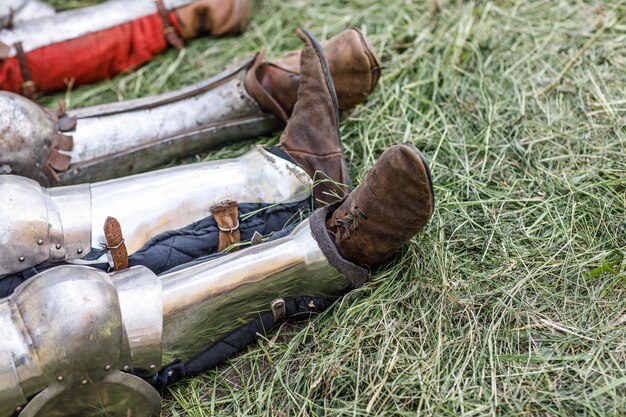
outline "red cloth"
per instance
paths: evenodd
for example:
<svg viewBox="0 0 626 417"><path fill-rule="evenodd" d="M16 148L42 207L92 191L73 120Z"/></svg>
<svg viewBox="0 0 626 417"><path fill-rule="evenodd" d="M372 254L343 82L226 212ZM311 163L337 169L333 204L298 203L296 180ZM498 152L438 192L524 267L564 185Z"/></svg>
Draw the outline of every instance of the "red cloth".
<svg viewBox="0 0 626 417"><path fill-rule="evenodd" d="M111 78L119 73L133 69L150 60L168 47L161 16L156 13L111 28L66 41L50 45L28 52L26 56L32 79L40 92L46 92L65 89L73 79L73 86L91 83ZM0 62L0 89L20 93L23 80L17 57L12 57ZM170 20L180 34L179 22L175 12L170 12Z"/></svg>

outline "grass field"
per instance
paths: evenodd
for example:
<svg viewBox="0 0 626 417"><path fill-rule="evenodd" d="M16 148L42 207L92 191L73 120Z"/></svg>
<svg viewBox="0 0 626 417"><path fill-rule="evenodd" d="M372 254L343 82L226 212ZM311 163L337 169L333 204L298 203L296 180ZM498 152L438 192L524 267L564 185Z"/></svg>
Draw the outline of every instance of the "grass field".
<svg viewBox="0 0 626 417"><path fill-rule="evenodd" d="M170 90L220 72L231 60L245 58L264 44L271 58L301 46L294 29L303 26L322 39L355 25L368 35L384 63L380 86L364 105L342 117L345 151L356 184L388 145L404 141L415 143L431 162L438 205L431 224L386 268L373 275L370 284L344 297L333 309L307 323L284 326L219 369L177 385L166 394L164 416L255 415L294 416L372 415L399 416L626 416L626 1L496 1L492 2L392 0L267 0L257 3L248 32L240 38L195 40L182 52L172 50L137 71L100 84L41 100L48 105L63 97L73 107L131 98ZM196 159L217 159L242 153L256 142L276 144L278 135L229 146ZM94 1L55 1L55 5L82 5Z"/></svg>

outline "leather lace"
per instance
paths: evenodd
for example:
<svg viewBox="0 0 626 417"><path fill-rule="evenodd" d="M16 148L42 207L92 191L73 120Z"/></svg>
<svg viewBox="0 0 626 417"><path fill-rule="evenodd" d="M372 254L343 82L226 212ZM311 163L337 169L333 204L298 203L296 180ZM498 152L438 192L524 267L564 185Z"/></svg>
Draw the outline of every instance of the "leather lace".
<svg viewBox="0 0 626 417"><path fill-rule="evenodd" d="M337 245L350 237L352 232L358 230L361 221L365 221L368 219L365 214L359 207L355 206L343 218L339 218L335 219L336 234L334 232L335 242Z"/></svg>

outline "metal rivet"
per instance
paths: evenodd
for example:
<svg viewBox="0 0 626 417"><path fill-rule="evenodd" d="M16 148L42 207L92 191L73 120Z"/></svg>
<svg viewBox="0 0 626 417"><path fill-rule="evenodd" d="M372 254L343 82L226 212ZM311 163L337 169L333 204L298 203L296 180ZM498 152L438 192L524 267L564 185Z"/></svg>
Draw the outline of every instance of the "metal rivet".
<svg viewBox="0 0 626 417"><path fill-rule="evenodd" d="M125 372L129 372L130 370L130 366L127 365L123 367L123 369Z"/></svg>
<svg viewBox="0 0 626 417"><path fill-rule="evenodd" d="M168 377L172 377L174 375L174 371L173 370L169 370L167 373L167 374Z"/></svg>
<svg viewBox="0 0 626 417"><path fill-rule="evenodd" d="M55 246L57 250L60 250L61 249L62 245L58 243L59 244L55 244L57 245Z"/></svg>
<svg viewBox="0 0 626 417"><path fill-rule="evenodd" d="M16 408L16 410L18 413L22 411L24 409L20 406Z"/></svg>
<svg viewBox="0 0 626 417"><path fill-rule="evenodd" d="M104 368L105 371L109 371L111 370L111 366L110 365L106 365Z"/></svg>
<svg viewBox="0 0 626 417"><path fill-rule="evenodd" d="M58 382L62 382L64 379L64 377L62 376L58 376L57 379Z"/></svg>
<svg viewBox="0 0 626 417"><path fill-rule="evenodd" d="M39 239L37 243L38 243L39 246L42 246L44 242L43 239Z"/></svg>
<svg viewBox="0 0 626 417"><path fill-rule="evenodd" d="M87 385L88 381L86 380L84 380L80 383L83 385Z"/></svg>
<svg viewBox="0 0 626 417"><path fill-rule="evenodd" d="M156 369L156 365L150 365L150 370L155 370Z"/></svg>
<svg viewBox="0 0 626 417"><path fill-rule="evenodd" d="M82 254L83 253L83 249L78 249L77 252L78 254Z"/></svg>
<svg viewBox="0 0 626 417"><path fill-rule="evenodd" d="M18 260L20 261L18 262L23 262L25 261L25 257L24 256L20 256Z"/></svg>

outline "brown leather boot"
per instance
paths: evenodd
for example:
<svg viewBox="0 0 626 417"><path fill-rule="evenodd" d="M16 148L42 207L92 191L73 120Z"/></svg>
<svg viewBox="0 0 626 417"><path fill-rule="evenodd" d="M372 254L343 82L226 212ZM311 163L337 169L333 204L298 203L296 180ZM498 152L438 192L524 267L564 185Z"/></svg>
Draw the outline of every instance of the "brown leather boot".
<svg viewBox="0 0 626 417"><path fill-rule="evenodd" d="M383 153L375 165L362 182L332 214L326 221L326 227L335 238L335 243L340 254L346 259L358 265L374 268L389 258L416 235L426 224L432 215L435 203L431 176L428 166L420 152L413 145L404 144L393 146Z"/></svg>
<svg viewBox="0 0 626 417"><path fill-rule="evenodd" d="M281 136L279 146L315 180L314 194L319 203L330 203L343 198L347 192L345 185L350 182L347 166L341 146L339 127L339 111L332 79L321 46L313 36L306 31L298 30L298 36L306 43L301 53L301 81L298 91L298 100L294 107L293 114Z"/></svg>
<svg viewBox="0 0 626 417"><path fill-rule="evenodd" d="M185 39L191 39L206 34L213 36L233 35L242 33L246 28L248 23L249 9L249 0L199 0L189 5L176 10L181 27L181 36Z"/></svg>
<svg viewBox="0 0 626 417"><path fill-rule="evenodd" d="M348 110L363 102L367 96L377 85L380 75L380 63L370 44L362 33L358 29L354 28L345 31L322 43L322 48L326 57L329 69L335 85L340 111ZM300 51L293 51L288 53L280 60L260 63L252 68L246 81L246 86L251 95L264 105L264 110L273 112L285 121L291 115L297 99L297 92L300 81Z"/></svg>

